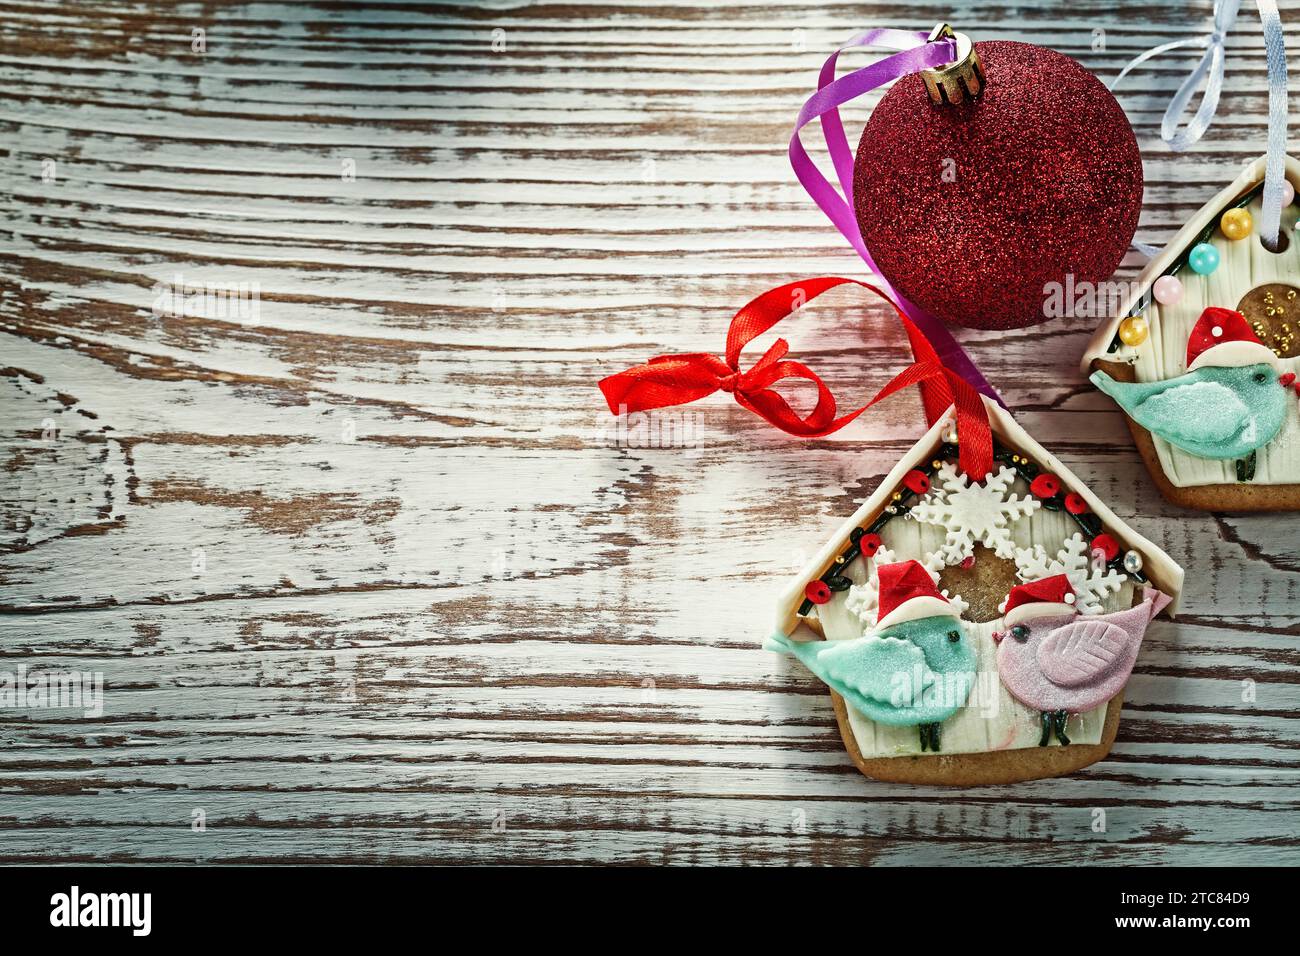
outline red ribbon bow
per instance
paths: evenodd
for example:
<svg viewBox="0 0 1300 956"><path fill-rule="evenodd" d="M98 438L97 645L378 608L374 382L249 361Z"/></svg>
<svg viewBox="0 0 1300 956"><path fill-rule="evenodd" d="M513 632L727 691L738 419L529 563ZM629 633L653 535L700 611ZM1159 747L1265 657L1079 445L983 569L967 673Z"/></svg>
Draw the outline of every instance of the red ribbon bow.
<svg viewBox="0 0 1300 956"><path fill-rule="evenodd" d="M956 407L961 471L974 480L982 480L992 467L992 437L984 402L970 384L943 365L931 343L890 297L873 285L843 277L822 277L798 281L765 292L740 309L733 318L727 336L725 359L706 353L658 356L647 363L602 379L599 384L613 415L693 402L720 390L732 393L739 404L787 432L802 437L821 437L841 429L879 401L910 385L919 385L928 422L933 425L950 405ZM908 337L916 361L883 387L869 403L837 419L837 404L827 385L803 363L785 358L790 346L779 338L750 369L741 373L738 362L745 346L808 301L830 289L847 282L874 292L893 307ZM798 378L813 382L819 391L816 406L807 416L801 418L772 386L786 378Z"/></svg>

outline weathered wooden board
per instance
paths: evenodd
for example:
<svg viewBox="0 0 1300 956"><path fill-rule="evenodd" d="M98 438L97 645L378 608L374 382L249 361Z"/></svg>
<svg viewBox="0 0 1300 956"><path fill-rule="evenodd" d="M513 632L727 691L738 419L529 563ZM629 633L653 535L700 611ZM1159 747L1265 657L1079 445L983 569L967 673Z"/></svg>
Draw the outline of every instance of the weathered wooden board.
<svg viewBox="0 0 1300 956"><path fill-rule="evenodd" d="M809 674L759 648L776 590L920 434L918 403L903 396L828 440L793 442L719 397L684 411L673 434L619 436L593 387L599 377L664 351L721 350L727 317L757 291L800 276L861 270L794 181L784 152L793 117L829 50L866 25L926 28L947 15L978 38L1011 37L1058 47L1108 79L1137 51L1205 29L1210 3L1184 4L830 4L777 0L742 8L685 0L676 3L233 5L5 3L0 21L0 147L5 219L0 224L0 670L88 670L104 679L103 714L27 706L0 709L0 860L786 863L1294 863L1300 860L1300 518L1184 514L1150 490L1120 415L1077 374L1088 323L1059 320L1023 332L961 334L1024 425L1130 522L1188 568L1183 616L1154 625L1143 648L1112 758L1073 778L958 793L865 781L841 751L829 700ZM1159 243L1264 145L1263 43L1243 10L1216 127L1192 153L1175 157L1158 141L1159 116L1195 54L1156 60L1120 96L1138 132L1149 182L1139 239ZM867 395L905 361L903 343L882 312L846 294L808 309L783 334L845 396ZM255 313L155 316L158 287L179 282L257 285Z"/></svg>

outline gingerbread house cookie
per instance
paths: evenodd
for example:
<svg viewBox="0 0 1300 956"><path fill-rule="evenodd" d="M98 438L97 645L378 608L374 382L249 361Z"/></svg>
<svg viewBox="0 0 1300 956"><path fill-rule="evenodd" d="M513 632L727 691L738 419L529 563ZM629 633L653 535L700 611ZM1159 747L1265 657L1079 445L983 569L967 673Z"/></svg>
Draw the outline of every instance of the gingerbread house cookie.
<svg viewBox="0 0 1300 956"><path fill-rule="evenodd" d="M857 767L867 776L890 781L960 785L1005 783L1070 773L1106 756L1116 736L1123 691L1147 626L1157 613L1173 612L1184 573L1164 552L1125 524L995 403L985 400L995 453L992 471L978 482L962 474L952 409L931 428L788 586L780 599L774 631L764 646L795 658L829 687L842 739Z"/></svg>
<svg viewBox="0 0 1300 956"><path fill-rule="evenodd" d="M1265 160L1261 158L1199 211L1150 264L1091 340L1083 359L1084 373L1120 406L1152 478L1167 499L1183 506L1220 511L1288 510L1300 508L1300 404L1295 377L1300 370L1300 237L1294 232L1300 211L1294 202L1295 186L1300 183L1300 164L1288 157L1279 249L1270 252L1255 229L1262 213Z"/></svg>

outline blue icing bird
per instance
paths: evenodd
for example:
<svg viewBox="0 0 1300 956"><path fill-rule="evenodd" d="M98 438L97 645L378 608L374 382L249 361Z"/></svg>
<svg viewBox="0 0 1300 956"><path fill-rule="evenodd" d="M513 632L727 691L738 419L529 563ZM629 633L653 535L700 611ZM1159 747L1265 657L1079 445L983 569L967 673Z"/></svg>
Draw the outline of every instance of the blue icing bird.
<svg viewBox="0 0 1300 956"><path fill-rule="evenodd" d="M1202 459L1235 460L1238 480L1249 480L1254 474L1256 451L1277 437L1286 420L1288 401L1296 375L1281 373L1276 355L1261 343L1242 313L1213 305L1205 309L1189 333L1186 355L1186 374L1156 382L1118 382L1101 369L1093 372L1089 379L1122 407L1132 421L1173 445Z"/></svg>
<svg viewBox="0 0 1300 956"><path fill-rule="evenodd" d="M959 619L947 613L897 623L874 634L845 641L796 641L778 632L764 644L768 649L792 654L858 712L871 720L891 726L919 726L921 749L939 750L939 723L953 715L965 702L976 677L976 653Z"/></svg>
<svg viewBox="0 0 1300 956"><path fill-rule="evenodd" d="M1173 445L1201 458L1221 460L1243 459L1273 440L1284 425L1290 389L1281 384L1277 369L1264 362L1238 367L1203 366L1173 379L1143 383L1118 382L1101 370L1095 371L1089 378L1101 391L1113 398L1136 423Z"/></svg>

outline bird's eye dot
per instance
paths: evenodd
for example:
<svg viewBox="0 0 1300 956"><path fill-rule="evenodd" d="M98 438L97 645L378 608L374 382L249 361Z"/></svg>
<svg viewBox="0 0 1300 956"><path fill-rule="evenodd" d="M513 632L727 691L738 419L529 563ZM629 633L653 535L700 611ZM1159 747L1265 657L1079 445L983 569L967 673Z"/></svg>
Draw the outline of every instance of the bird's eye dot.
<svg viewBox="0 0 1300 956"><path fill-rule="evenodd" d="M1262 372L1258 372L1253 376L1256 383L1262 384L1266 382L1268 377L1266 373Z"/></svg>
<svg viewBox="0 0 1300 956"><path fill-rule="evenodd" d="M947 636L949 641L955 643L960 640L960 632L955 630L948 632Z"/></svg>

